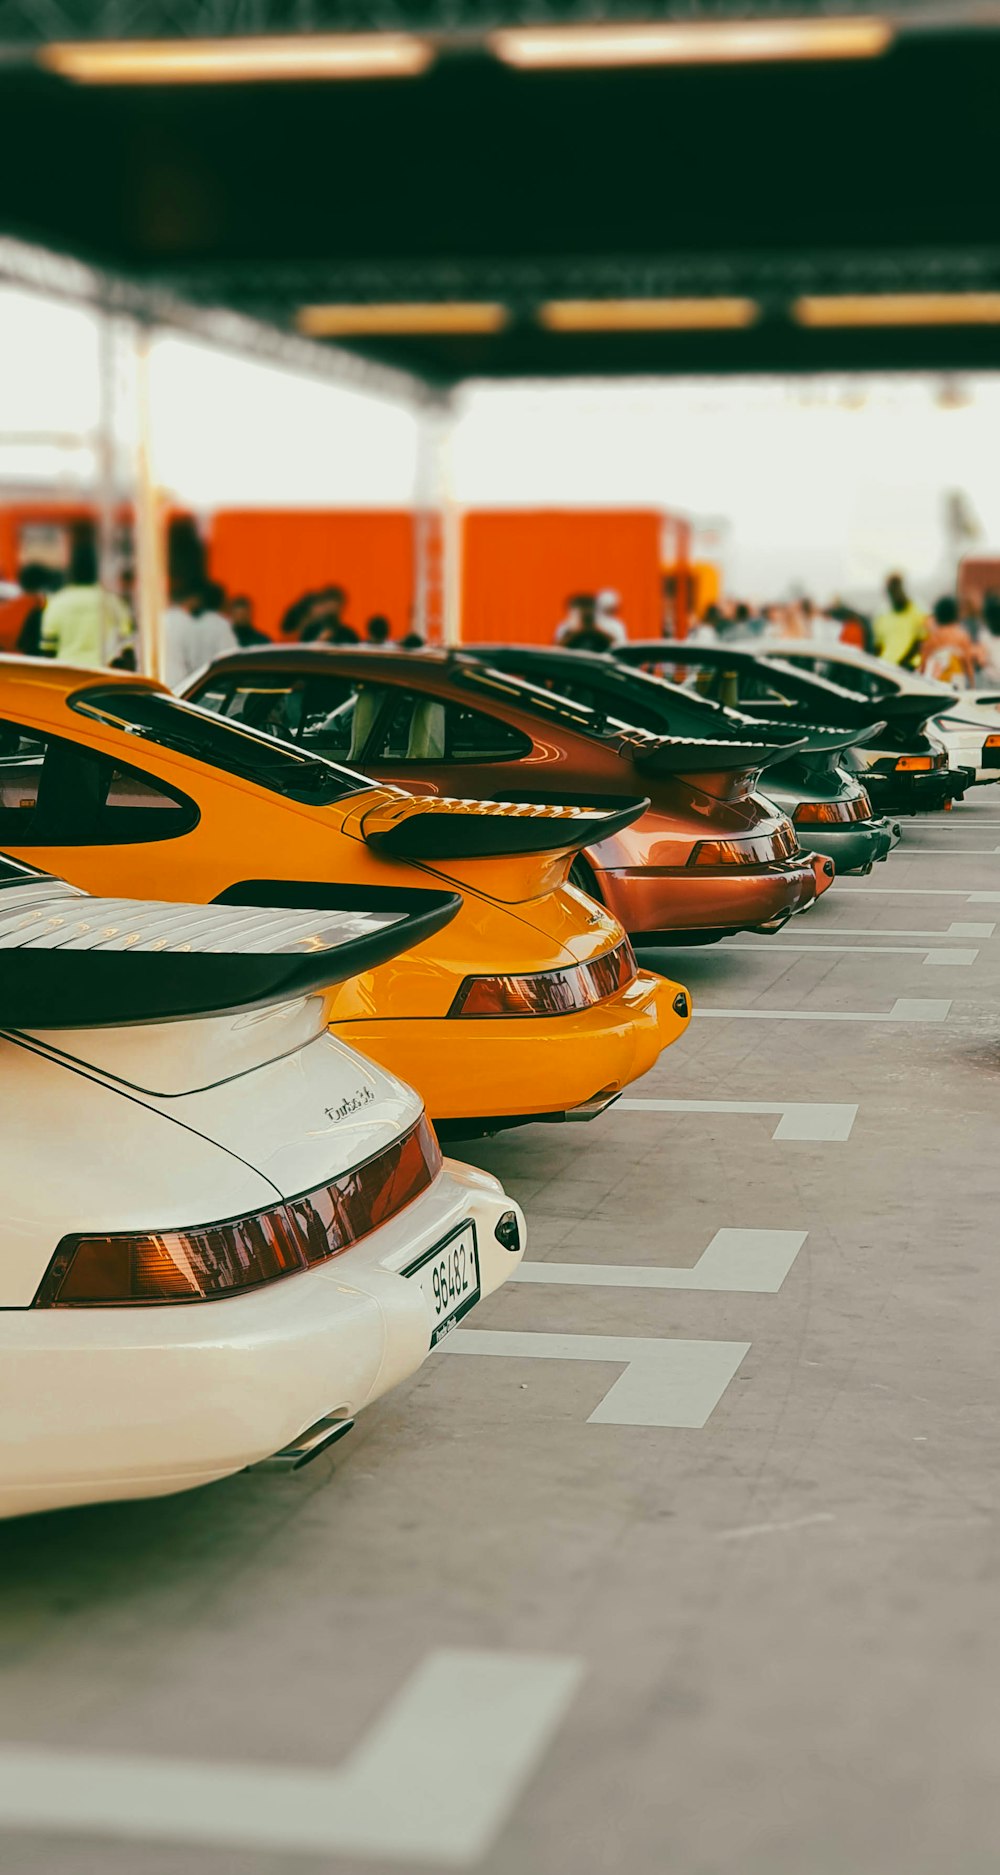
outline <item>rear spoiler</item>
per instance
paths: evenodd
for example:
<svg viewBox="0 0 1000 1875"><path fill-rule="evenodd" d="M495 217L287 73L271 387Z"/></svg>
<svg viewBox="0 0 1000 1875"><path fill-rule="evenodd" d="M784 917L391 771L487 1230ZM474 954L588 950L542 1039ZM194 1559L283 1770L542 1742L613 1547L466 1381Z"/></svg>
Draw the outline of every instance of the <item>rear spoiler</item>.
<svg viewBox="0 0 1000 1875"><path fill-rule="evenodd" d="M421 941L450 920L462 905L459 895L448 892L373 890L344 895L354 902L316 907L317 889L304 886L298 908L265 910L282 904L280 885L272 898L239 897L241 888L208 906L93 898L40 874L21 885L8 884L0 896L0 1027L21 1030L107 1027L183 1019L274 1004L322 990L384 962Z"/></svg>
<svg viewBox="0 0 1000 1875"><path fill-rule="evenodd" d="M876 741L887 726L884 718L872 724L850 728L825 728L807 729L805 741L798 744L793 752L804 757L819 754L834 754L856 746L866 746Z"/></svg>
<svg viewBox="0 0 1000 1875"><path fill-rule="evenodd" d="M920 732L925 724L949 713L960 699L959 694L942 699L911 693L877 699L871 705L872 710L885 721L890 731L897 734L902 731Z"/></svg>
<svg viewBox="0 0 1000 1875"><path fill-rule="evenodd" d="M644 736L640 742L637 734L623 739L639 774L693 773L702 772L757 771L795 755L804 748L804 736L778 743L746 741L734 738L684 738L667 736Z"/></svg>
<svg viewBox="0 0 1000 1875"><path fill-rule="evenodd" d="M395 857L417 860L462 860L567 853L601 842L637 820L649 807L649 800L632 798L562 804L485 800L477 801L436 797L408 797L382 801L364 814L360 826L365 843Z"/></svg>

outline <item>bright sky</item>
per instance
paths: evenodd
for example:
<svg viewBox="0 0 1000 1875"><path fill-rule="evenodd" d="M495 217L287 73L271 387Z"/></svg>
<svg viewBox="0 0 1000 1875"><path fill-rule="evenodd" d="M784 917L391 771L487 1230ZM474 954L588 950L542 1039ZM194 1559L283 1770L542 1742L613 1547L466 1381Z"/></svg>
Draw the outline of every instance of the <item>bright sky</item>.
<svg viewBox="0 0 1000 1875"><path fill-rule="evenodd" d="M1000 418L1000 373L946 380L929 376L470 384L461 392L450 460L453 495L464 506L652 506L689 515L705 526L710 552L722 558L730 591L753 598L777 597L799 586L822 600L837 592L861 599L872 596L888 567L901 566L924 597L932 597L953 577L954 549L945 521L954 495L981 530L976 546L1000 548L1000 475L995 471ZM187 338L164 336L156 341L151 376L155 473L169 493L201 510L218 505L406 506L415 498L419 425L411 411L387 400L225 354ZM94 484L92 439L98 418L97 333L90 313L15 289L0 290L0 482L75 489Z"/></svg>

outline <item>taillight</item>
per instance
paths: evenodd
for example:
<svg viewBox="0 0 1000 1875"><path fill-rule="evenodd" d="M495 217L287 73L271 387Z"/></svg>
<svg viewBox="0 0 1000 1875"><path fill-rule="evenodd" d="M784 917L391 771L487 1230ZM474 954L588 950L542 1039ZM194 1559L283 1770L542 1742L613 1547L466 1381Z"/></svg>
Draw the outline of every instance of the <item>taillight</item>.
<svg viewBox="0 0 1000 1875"><path fill-rule="evenodd" d="M238 1294L317 1265L342 1253L404 1208L430 1186L442 1163L437 1139L425 1116L412 1130L369 1159L323 1186L265 1210L204 1226L162 1231L75 1235L62 1238L34 1300L33 1307L110 1306L200 1301Z"/></svg>
<svg viewBox="0 0 1000 1875"><path fill-rule="evenodd" d="M694 848L687 865L708 867L761 866L795 856L800 850L792 824L785 820L773 835L699 842Z"/></svg>
<svg viewBox="0 0 1000 1875"><path fill-rule="evenodd" d="M840 824L854 823L872 818L872 811L870 799L864 790L859 790L857 794L849 799L832 802L813 802L799 804L794 813L795 825Z"/></svg>
<svg viewBox="0 0 1000 1875"><path fill-rule="evenodd" d="M925 772L938 769L946 765L947 757L945 751L932 756L906 756L898 758L895 762L895 770L899 772Z"/></svg>
<svg viewBox="0 0 1000 1875"><path fill-rule="evenodd" d="M592 1006L627 986L636 977L638 965L627 937L613 950L586 964L525 975L500 975L465 978L448 1013L452 1017L543 1016L567 1014Z"/></svg>
<svg viewBox="0 0 1000 1875"><path fill-rule="evenodd" d="M1000 734L990 734L985 738L984 749L995 749L1000 748Z"/></svg>
<svg viewBox="0 0 1000 1875"><path fill-rule="evenodd" d="M843 802L812 802L800 804L795 810L793 817L796 825L841 824L851 821L854 817L850 804Z"/></svg>

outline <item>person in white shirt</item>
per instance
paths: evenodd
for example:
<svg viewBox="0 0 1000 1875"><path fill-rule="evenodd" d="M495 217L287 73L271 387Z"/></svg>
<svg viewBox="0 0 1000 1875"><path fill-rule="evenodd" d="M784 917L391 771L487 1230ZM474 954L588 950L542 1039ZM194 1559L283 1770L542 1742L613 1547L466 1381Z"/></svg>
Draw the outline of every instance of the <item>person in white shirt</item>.
<svg viewBox="0 0 1000 1875"><path fill-rule="evenodd" d="M238 641L228 620L218 611L209 608L208 600L215 597L215 588L202 588L195 592L176 598L163 614L163 680L173 690L179 690L197 670L214 658L239 648Z"/></svg>
<svg viewBox="0 0 1000 1875"><path fill-rule="evenodd" d="M597 622L599 627L609 638L611 645L616 647L625 643L627 639L627 631L624 623L619 615L620 597L619 593L612 589L604 589L597 594Z"/></svg>

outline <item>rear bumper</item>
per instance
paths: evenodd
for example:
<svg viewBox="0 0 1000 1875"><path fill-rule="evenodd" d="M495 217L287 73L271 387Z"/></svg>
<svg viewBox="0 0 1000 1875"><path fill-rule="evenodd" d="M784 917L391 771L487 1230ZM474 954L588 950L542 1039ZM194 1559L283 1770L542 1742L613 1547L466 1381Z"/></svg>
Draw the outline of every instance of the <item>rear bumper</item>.
<svg viewBox="0 0 1000 1875"><path fill-rule="evenodd" d="M432 1187L397 1217L324 1268L306 1271L231 1300L145 1308L0 1311L0 1514L13 1515L84 1502L167 1494L224 1477L282 1449L323 1416L351 1417L416 1370L429 1353L431 1321L420 1286L399 1272L470 1218L476 1226L483 1295L497 1289L520 1260L497 1241L494 1227L504 1211L516 1211L524 1244L524 1218L493 1177L450 1160Z"/></svg>
<svg viewBox="0 0 1000 1875"><path fill-rule="evenodd" d="M840 829L835 826L818 829L825 850L835 862L837 875L870 871L874 864L885 859L901 837L899 827L885 817L851 824Z"/></svg>
<svg viewBox="0 0 1000 1875"><path fill-rule="evenodd" d="M556 1017L459 1018L338 1023L337 1034L418 1088L433 1119L445 1120L506 1116L527 1118L578 1109L601 1091L622 1089L653 1066L663 1048L678 1038L690 1020L672 1007L680 985L642 970L628 988L588 1009Z"/></svg>
<svg viewBox="0 0 1000 1875"><path fill-rule="evenodd" d="M912 814L943 810L952 800L961 799L975 777L974 769L962 767L928 772L881 774L870 768L863 777L865 786L876 807L888 814Z"/></svg>
<svg viewBox="0 0 1000 1875"><path fill-rule="evenodd" d="M657 871L652 868L602 872L596 876L604 902L634 938L663 932L755 929L763 925L781 922L808 908L833 879L825 870L823 856L808 853L787 861L760 868L738 867L714 869L695 867Z"/></svg>

